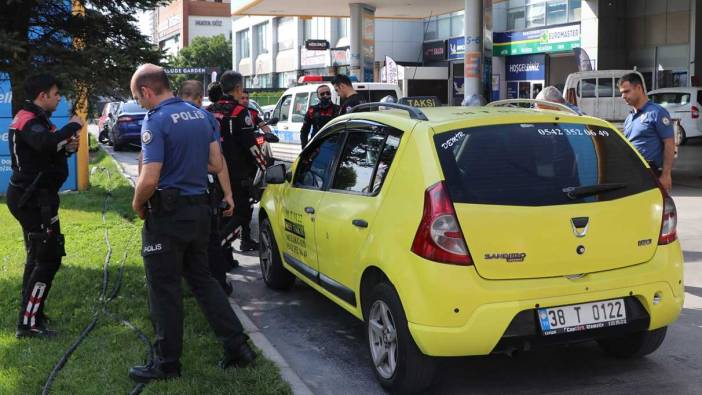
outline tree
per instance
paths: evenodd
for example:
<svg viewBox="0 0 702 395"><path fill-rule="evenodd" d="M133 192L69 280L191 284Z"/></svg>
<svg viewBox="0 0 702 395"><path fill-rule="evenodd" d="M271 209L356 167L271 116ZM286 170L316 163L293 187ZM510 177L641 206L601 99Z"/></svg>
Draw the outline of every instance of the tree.
<svg viewBox="0 0 702 395"><path fill-rule="evenodd" d="M209 37L200 36L194 38L188 46L182 49L176 57L172 57L168 63L174 67L218 67L220 75L224 71L232 69L232 43L223 35ZM174 86L178 86L184 81L190 79L202 80L202 75L176 75L172 79Z"/></svg>
<svg viewBox="0 0 702 395"><path fill-rule="evenodd" d="M73 15L70 0L0 0L0 72L8 75L12 84L13 94L13 113L18 111L23 100L22 83L29 75L36 72L52 72L62 81L62 92L70 97L74 96L79 83L86 85L89 97L106 96L119 98L129 95L129 80L136 67L143 63L160 63L163 55L138 29L134 15L137 11L150 9L167 4L171 0L78 0L85 8L85 16ZM81 41L80 49L73 45L73 39Z"/></svg>

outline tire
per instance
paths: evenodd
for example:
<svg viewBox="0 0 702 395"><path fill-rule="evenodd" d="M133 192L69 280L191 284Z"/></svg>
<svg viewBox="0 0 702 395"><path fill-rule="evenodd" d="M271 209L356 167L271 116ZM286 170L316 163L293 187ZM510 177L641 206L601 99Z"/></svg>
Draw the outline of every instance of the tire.
<svg viewBox="0 0 702 395"><path fill-rule="evenodd" d="M262 276L265 283L269 288L277 290L289 290L293 285L296 277L283 266L279 251L272 229L271 224L268 218L263 218L260 224L259 235L259 256Z"/></svg>
<svg viewBox="0 0 702 395"><path fill-rule="evenodd" d="M113 148L115 152L125 151L124 150L125 145L118 143L116 140L113 145Z"/></svg>
<svg viewBox="0 0 702 395"><path fill-rule="evenodd" d="M408 394L420 392L425 389L431 384L436 368L436 361L432 358L421 353L409 331L405 314L399 297L393 286L382 281L373 288L368 299L368 303L364 305L370 362L378 380L383 387L393 393Z"/></svg>
<svg viewBox="0 0 702 395"><path fill-rule="evenodd" d="M665 339L667 327L663 327L650 331L636 332L620 336L596 340L605 353L617 358L638 358L652 353L658 349Z"/></svg>
<svg viewBox="0 0 702 395"><path fill-rule="evenodd" d="M680 130L680 140L679 145L686 145L688 141L685 130L684 130L681 125Z"/></svg>

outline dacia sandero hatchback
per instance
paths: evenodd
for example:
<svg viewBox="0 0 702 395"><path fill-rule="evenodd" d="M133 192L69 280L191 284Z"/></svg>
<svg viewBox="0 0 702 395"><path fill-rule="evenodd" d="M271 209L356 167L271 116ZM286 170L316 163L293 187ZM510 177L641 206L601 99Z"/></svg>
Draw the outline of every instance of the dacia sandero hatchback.
<svg viewBox="0 0 702 395"><path fill-rule="evenodd" d="M668 325L678 318L683 302L683 259L676 233L676 210L672 199L659 187L647 164L622 135L604 120L557 111L494 107L417 109L393 104L398 110L353 113L333 120L308 145L286 173L282 164L269 168L260 211L260 261L264 282L273 289L288 289L297 277L367 324L369 356L377 378L384 387L399 392L413 392L428 387L434 372L435 357L481 355L527 349L543 345L595 340L606 353L621 358L647 355L661 346Z"/></svg>

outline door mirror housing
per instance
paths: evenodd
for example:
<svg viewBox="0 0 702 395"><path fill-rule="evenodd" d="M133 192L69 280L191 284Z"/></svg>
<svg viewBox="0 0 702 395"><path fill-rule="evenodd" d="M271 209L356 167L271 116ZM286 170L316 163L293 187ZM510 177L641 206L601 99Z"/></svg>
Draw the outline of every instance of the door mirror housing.
<svg viewBox="0 0 702 395"><path fill-rule="evenodd" d="M284 164L279 164L269 167L266 171L265 178L266 184L282 184L287 181L288 181L286 171Z"/></svg>

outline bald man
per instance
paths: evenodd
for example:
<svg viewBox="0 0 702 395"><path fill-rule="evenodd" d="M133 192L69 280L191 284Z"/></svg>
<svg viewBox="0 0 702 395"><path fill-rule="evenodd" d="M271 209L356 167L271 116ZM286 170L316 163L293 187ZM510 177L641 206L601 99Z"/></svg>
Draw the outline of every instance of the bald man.
<svg viewBox="0 0 702 395"><path fill-rule="evenodd" d="M141 133L143 164L135 189L132 206L137 215L145 220L142 232L142 252L149 292L149 304L156 334L154 362L150 365L133 367L129 371L130 378L141 383L179 377L181 373L180 358L182 351L183 315L181 276L185 278L211 326L224 345L225 357L220 363L220 367L247 366L256 358L240 323L230 306L226 296L209 271L207 253L210 230L210 209L207 191L207 170L220 171L223 162L215 131L203 111L174 96L165 73L161 67L147 64L138 68L131 81L132 96L149 112L144 120Z"/></svg>

